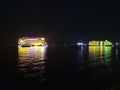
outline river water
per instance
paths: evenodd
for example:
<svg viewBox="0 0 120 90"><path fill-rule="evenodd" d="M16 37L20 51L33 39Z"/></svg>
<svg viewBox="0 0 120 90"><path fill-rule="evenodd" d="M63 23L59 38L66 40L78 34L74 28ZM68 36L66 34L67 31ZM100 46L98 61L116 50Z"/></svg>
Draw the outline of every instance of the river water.
<svg viewBox="0 0 120 90"><path fill-rule="evenodd" d="M4 88L11 88L11 89L15 88L18 90L24 90L28 89L33 90L39 89L44 90L52 89L56 90L59 89L86 90L92 89L95 90L110 90L120 85L120 49L109 46L87 46L80 48L64 48L50 47L52 48L46 47L48 48L44 47L40 46L42 47L28 47L8 48L2 48L1 51L1 86Z"/></svg>

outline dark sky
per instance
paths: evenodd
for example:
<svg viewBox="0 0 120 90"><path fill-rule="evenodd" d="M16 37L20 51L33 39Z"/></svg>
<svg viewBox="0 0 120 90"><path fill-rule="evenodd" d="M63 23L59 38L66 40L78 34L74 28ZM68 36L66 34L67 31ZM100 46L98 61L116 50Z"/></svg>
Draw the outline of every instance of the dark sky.
<svg viewBox="0 0 120 90"><path fill-rule="evenodd" d="M13 0L6 1L4 0L0 2L1 14L1 35L2 39L1 39L3 43L6 43L5 40L10 40L7 42L12 42L16 41L17 37L28 36L42 36L46 37L49 42L57 41L57 40L61 42L64 41L74 41L95 40L102 40L106 39L111 40L119 40L120 26L120 9L119 0L108 1L104 0L59 0L61 1L55 0L47 0L49 1L41 0L37 1L33 0L27 0L29 1L23 0L17 0L11 1Z"/></svg>

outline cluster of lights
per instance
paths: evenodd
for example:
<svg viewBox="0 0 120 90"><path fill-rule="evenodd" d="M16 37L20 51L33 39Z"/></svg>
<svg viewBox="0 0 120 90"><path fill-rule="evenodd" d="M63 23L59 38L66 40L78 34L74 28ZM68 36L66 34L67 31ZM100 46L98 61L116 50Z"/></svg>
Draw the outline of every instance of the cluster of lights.
<svg viewBox="0 0 120 90"><path fill-rule="evenodd" d="M107 40L103 41L91 41L90 40L89 45L100 46L112 45L112 42L111 42Z"/></svg>
<svg viewBox="0 0 120 90"><path fill-rule="evenodd" d="M45 38L41 37L43 38L39 37L22 37L24 38L20 38L18 42L18 45L21 46L42 46L47 44L45 40Z"/></svg>

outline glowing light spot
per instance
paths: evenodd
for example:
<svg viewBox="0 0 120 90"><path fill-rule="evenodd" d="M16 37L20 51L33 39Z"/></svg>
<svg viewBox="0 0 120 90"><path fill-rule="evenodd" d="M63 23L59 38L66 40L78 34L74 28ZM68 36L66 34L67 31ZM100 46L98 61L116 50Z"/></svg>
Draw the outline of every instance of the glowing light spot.
<svg viewBox="0 0 120 90"><path fill-rule="evenodd" d="M83 45L83 43L77 43L78 46Z"/></svg>
<svg viewBox="0 0 120 90"><path fill-rule="evenodd" d="M19 39L18 42L18 46L26 47L29 46L29 47L32 46L43 46L47 44L47 41L46 43L45 38L37 37L31 37L33 38L29 37L31 38L27 37L23 37Z"/></svg>
<svg viewBox="0 0 120 90"><path fill-rule="evenodd" d="M45 38L41 38L41 40L45 40Z"/></svg>
<svg viewBox="0 0 120 90"><path fill-rule="evenodd" d="M27 38L27 40L38 40L38 38Z"/></svg>

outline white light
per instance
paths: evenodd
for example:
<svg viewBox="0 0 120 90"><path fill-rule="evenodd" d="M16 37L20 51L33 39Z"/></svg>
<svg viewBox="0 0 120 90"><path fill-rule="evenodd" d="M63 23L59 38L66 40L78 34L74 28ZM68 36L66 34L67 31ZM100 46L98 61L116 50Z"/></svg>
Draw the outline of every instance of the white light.
<svg viewBox="0 0 120 90"><path fill-rule="evenodd" d="M119 45L119 43L116 43L116 45Z"/></svg>
<svg viewBox="0 0 120 90"><path fill-rule="evenodd" d="M45 40L45 38L41 38L41 40Z"/></svg>
<svg viewBox="0 0 120 90"><path fill-rule="evenodd" d="M94 45L90 43L89 43L89 45Z"/></svg>
<svg viewBox="0 0 120 90"><path fill-rule="evenodd" d="M103 42L101 40L100 45L103 45Z"/></svg>
<svg viewBox="0 0 120 90"><path fill-rule="evenodd" d="M83 45L83 43L77 43L77 45Z"/></svg>
<svg viewBox="0 0 120 90"><path fill-rule="evenodd" d="M20 42L24 42L21 38Z"/></svg>
<svg viewBox="0 0 120 90"><path fill-rule="evenodd" d="M109 40L104 40L107 42Z"/></svg>

